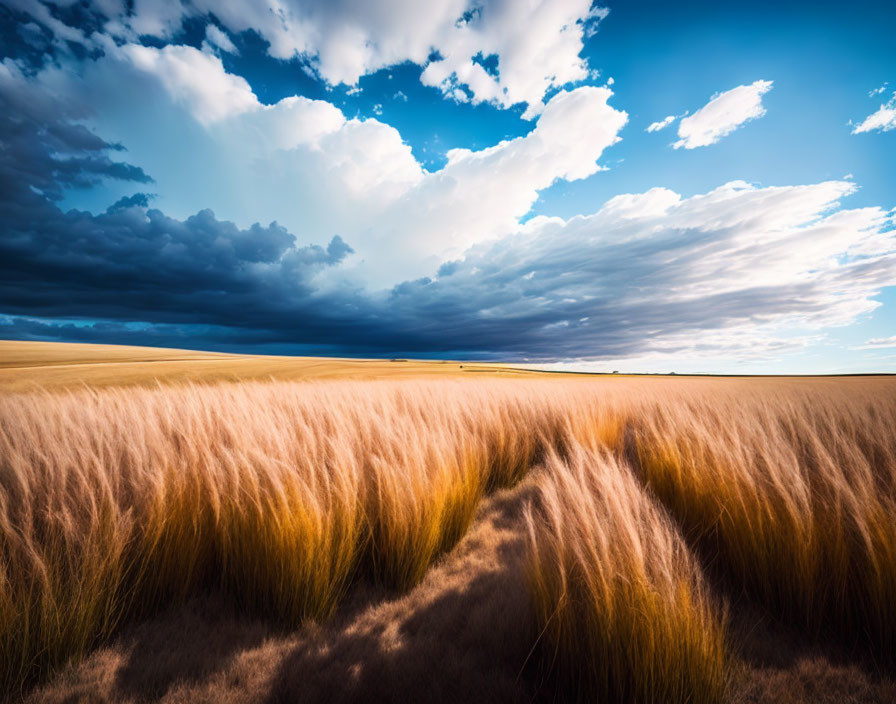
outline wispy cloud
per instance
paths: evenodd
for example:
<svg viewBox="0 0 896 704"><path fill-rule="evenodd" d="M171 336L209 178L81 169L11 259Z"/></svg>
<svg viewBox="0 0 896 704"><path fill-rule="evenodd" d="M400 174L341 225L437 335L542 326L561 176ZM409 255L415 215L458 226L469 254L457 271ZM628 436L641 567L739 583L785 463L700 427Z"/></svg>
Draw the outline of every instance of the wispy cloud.
<svg viewBox="0 0 896 704"><path fill-rule="evenodd" d="M853 128L852 134L859 134L874 131L884 132L896 129L896 92L887 103L881 104L878 110L868 116L860 123ZM886 88L886 84L875 91L872 91L872 95L881 93Z"/></svg>
<svg viewBox="0 0 896 704"><path fill-rule="evenodd" d="M208 45L211 48L216 48L222 51L232 54L239 54L239 51L227 34L214 24L209 24L206 29L206 34L204 46Z"/></svg>
<svg viewBox="0 0 896 704"><path fill-rule="evenodd" d="M651 123L645 131L649 133L660 131L668 126L681 116L679 115L669 115L662 120Z"/></svg>
<svg viewBox="0 0 896 704"><path fill-rule="evenodd" d="M673 144L674 148L692 149L712 145L747 122L764 116L766 111L762 104L762 96L772 88L773 81L759 80L749 85L742 85L714 96L707 104L679 123L678 134L680 139Z"/></svg>
<svg viewBox="0 0 896 704"><path fill-rule="evenodd" d="M896 348L896 336L889 336L891 337L873 338L869 339L862 345L851 348L857 350L880 349Z"/></svg>

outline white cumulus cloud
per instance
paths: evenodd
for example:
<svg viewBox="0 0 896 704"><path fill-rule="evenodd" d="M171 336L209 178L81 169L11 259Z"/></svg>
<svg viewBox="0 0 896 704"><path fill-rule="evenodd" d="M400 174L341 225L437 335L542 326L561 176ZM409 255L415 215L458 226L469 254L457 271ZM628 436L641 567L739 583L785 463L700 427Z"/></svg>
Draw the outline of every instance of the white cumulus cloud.
<svg viewBox="0 0 896 704"><path fill-rule="evenodd" d="M557 181L584 179L600 170L598 160L604 151L619 140L618 133L627 122L627 114L607 104L613 92L603 87L582 87L569 92L563 91L551 98L531 133L482 150L453 149L448 152L448 163L439 171L428 173L386 211L378 226L369 229L370 240L393 250L388 267L389 273L410 276L419 263L457 255L470 245L497 237L519 228L519 220L528 213L541 191Z"/></svg>
<svg viewBox="0 0 896 704"><path fill-rule="evenodd" d="M258 104L252 89L244 78L224 71L220 58L186 46L170 45L160 49L129 43L114 52L141 72L156 78L174 101L183 105L202 123L207 125L237 114L255 109Z"/></svg>
<svg viewBox="0 0 896 704"><path fill-rule="evenodd" d="M748 121L762 117L767 112L762 104L762 96L772 88L773 81L758 80L751 84L740 86L716 95L704 106L688 117L683 118L679 124L678 133L679 140L672 144L674 148L692 149L713 144L734 131Z"/></svg>
<svg viewBox="0 0 896 704"><path fill-rule="evenodd" d="M235 3L212 0L134 0L133 4L93 0L93 9L107 19L103 32L119 41L136 43L141 35L170 40L181 28L186 18L212 17L233 34L253 30L269 43L268 54L282 60L301 58L327 83L354 86L361 76L409 61L425 68L420 79L458 101L462 96L474 103L487 102L503 108L523 103L528 119L540 114L546 92L589 77L588 63L579 56L586 38L608 10L592 6L592 0L433 0L427 3L414 0L251 0ZM61 39L85 43L109 41L96 36L92 39L54 18L44 1L14 0L17 4ZM213 24L207 31L207 44L231 53L236 49L226 34ZM497 63L493 71L482 66L490 59Z"/></svg>

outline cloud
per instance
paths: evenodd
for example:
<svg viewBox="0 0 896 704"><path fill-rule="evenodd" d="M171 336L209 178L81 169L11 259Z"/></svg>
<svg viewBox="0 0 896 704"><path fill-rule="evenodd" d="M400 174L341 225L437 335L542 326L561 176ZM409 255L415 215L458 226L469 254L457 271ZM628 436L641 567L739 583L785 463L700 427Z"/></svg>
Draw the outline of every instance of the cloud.
<svg viewBox="0 0 896 704"><path fill-rule="evenodd" d="M586 38L608 11L592 5L592 0L539 0L523 3L504 0L437 0L425 3L396 0L324 2L312 0L252 0L240 3L222 3L211 0L137 0L133 3L94 2L89 5L104 33L119 42L136 42L142 35L171 40L187 19L212 17L231 33L254 31L268 43L268 54L280 60L302 59L327 83L354 86L361 76L409 61L424 68L421 80L455 99L461 86L468 92L471 103L488 102L503 108L525 104L527 118L539 115L547 92L589 77L587 62L579 56ZM92 45L102 39L87 36L59 21L44 2L24 2L20 8L61 38ZM208 25L207 43L232 53L234 44L216 25ZM491 56L498 62L493 72L484 67Z"/></svg>
<svg viewBox="0 0 896 704"><path fill-rule="evenodd" d="M502 231L496 222L493 240L479 242L422 278L409 279L383 292L359 287L345 270L355 244L350 238L330 237L327 245L300 244L296 235L277 223L240 227L205 210L180 220L148 206L149 199L138 193L99 214L62 210L31 186L56 179L55 151L72 153L86 147L95 159L112 148L78 130L60 132L56 143L23 140L41 154L0 151L0 216L5 224L0 253L0 336L169 344L198 340L204 346L234 349L251 345L271 350L521 359L600 359L722 351L729 356L777 355L800 344L791 340L795 328L819 329L845 324L878 306L873 296L896 281L896 239L888 213L878 208L843 209L838 203L856 189L852 183L838 181L802 186L759 188L737 181L689 199L663 188L613 198L594 214L566 219L540 217ZM487 183L486 174L519 175L524 185L542 184L545 170L570 179L594 171L593 153L561 158L596 109L606 110L607 89L565 92L550 102L532 134L480 152L453 153L442 177L429 183L441 204L441 190L463 181L474 191ZM4 118L35 132L48 131L54 123L24 123L15 115ZM84 178L108 178L86 159ZM617 138L610 125L595 146ZM78 180L82 175L61 170L61 178ZM134 183L141 180L140 172L126 172ZM45 122L57 114L46 104Z"/></svg>
<svg viewBox="0 0 896 704"><path fill-rule="evenodd" d="M349 120L330 102L290 96L272 105L261 104L243 79L226 72L219 58L187 46L150 47L124 45L79 65L77 73L69 68L46 67L32 81L18 80L15 93L24 101L53 99L111 142L127 144L129 158L155 177L158 208L182 219L195 212L197 202L245 228L260 219L276 219L292 230L305 232L310 239L327 239L335 233L366 230L375 216L423 178L423 170L395 129L377 120ZM95 212L127 192L113 184L94 194Z"/></svg>
<svg viewBox="0 0 896 704"><path fill-rule="evenodd" d="M276 223L242 229L204 210L182 221L147 207L151 198L142 192L123 198L99 215L73 210L64 213L51 199L59 197L63 185L112 178L139 185L149 180L142 171L125 163L111 162L107 155L116 148L79 126L67 125L55 105L18 104L8 82L0 80L0 95L13 110L0 115L0 217L5 224L0 246L0 300L5 311L40 311L51 316L92 316L111 320L142 321L149 324L205 319L205 324L252 327L254 316L275 316L277 307L313 306L316 289L313 280L323 270L337 266L353 250L337 235L325 246L298 244L294 236ZM24 108L35 121L21 120Z"/></svg>
<svg viewBox="0 0 896 704"><path fill-rule="evenodd" d="M150 176L140 168L113 158L124 150L121 145L105 141L76 121L84 115L68 105L60 103L44 93L23 90L25 79L15 62L6 59L0 65L0 96L3 100L4 110L0 112L0 156L0 189L10 197L26 184L29 190L53 201L62 199L65 189L91 187L109 179L144 184L153 182Z"/></svg>
<svg viewBox="0 0 896 704"><path fill-rule="evenodd" d="M762 117L766 112L762 104L762 96L772 88L773 81L759 80L749 85L743 85L716 95L704 106L688 117L683 118L679 124L678 135L680 139L673 144L674 148L692 149L713 144L734 131L748 121Z"/></svg>
<svg viewBox="0 0 896 704"><path fill-rule="evenodd" d="M358 274L368 285L387 286L435 269L441 259L459 255L467 246L513 231L538 198L538 193L558 180L583 179L599 171L598 159L617 139L628 115L608 104L613 94L608 88L586 86L554 94L528 134L482 150L449 150L447 165L435 172L425 171L395 129L375 119L349 120L331 103L294 96L272 105L262 105L242 78L227 73L219 57L183 45L157 48L125 45L83 65L77 77L68 71L48 67L31 82L21 82L20 93L52 94L82 113L100 135L129 146L129 158L154 176L157 208L183 220L195 211L196 202L244 228L259 220L275 220L317 242L338 233L354 244ZM107 188L109 202L127 194L123 189ZM138 100L143 107L137 114L132 108Z"/></svg>
<svg viewBox="0 0 896 704"><path fill-rule="evenodd" d="M591 215L523 220L540 192L558 179L575 180L597 173L602 153L617 141L628 115L612 106L609 88L587 87L557 91L527 134L481 150L452 149L442 170L423 170L395 129L376 120L350 120L329 102L293 97L266 106L213 55L187 47L139 48L126 44L79 64L78 73L50 66L30 78L12 61L0 64L0 140L0 219L4 224L0 258L0 335L182 344L194 339L207 346L410 356L461 356L537 360L647 358L680 354L749 357L784 354L827 327L849 323L879 305L875 298L883 287L896 284L896 241L891 214L881 209L841 207L857 186L845 181L761 188L737 181L687 198L665 187L617 196ZM73 188L103 195L105 205L92 211L66 209L65 198Z"/></svg>
<svg viewBox="0 0 896 704"><path fill-rule="evenodd" d="M205 42L212 47L231 54L239 54L239 51L225 32L215 25L210 23L206 28L206 33Z"/></svg>
<svg viewBox="0 0 896 704"><path fill-rule="evenodd" d="M6 0L5 4L13 10L28 15L52 32L55 42L60 46L67 42L72 42L80 44L86 44L90 41L81 30L66 24L57 18L51 10L51 6L34 0Z"/></svg>
<svg viewBox="0 0 896 704"><path fill-rule="evenodd" d="M865 118L862 122L853 128L852 134L857 134L875 131L885 132L896 129L896 91L887 103L880 105L879 109ZM882 92L886 85L885 85L872 93L877 93Z"/></svg>
<svg viewBox="0 0 896 704"><path fill-rule="evenodd" d="M138 71L154 77L164 88L174 102L184 105L199 122L206 125L258 108L259 104L247 81L242 77L226 72L219 57L202 52L188 46L170 45L160 49L134 44L127 44L117 49L117 56Z"/></svg>
<svg viewBox="0 0 896 704"><path fill-rule="evenodd" d="M592 6L591 0L542 0L531 3L485 2L468 11L433 45L438 56L428 61L421 77L423 84L439 87L445 95L456 96L459 86L469 89L472 103L487 102L506 108L521 103L527 106L523 116L531 119L543 110L543 97L552 88L587 79L590 74L586 61L579 57L584 39L607 14L607 9ZM488 71L482 58L495 57L494 71Z"/></svg>
<svg viewBox="0 0 896 704"><path fill-rule="evenodd" d="M310 303L313 298L312 280L321 270L338 265L353 251L338 235L331 238L327 246L299 245L293 235L276 223L243 229L217 218L207 209L181 221L148 207L151 197L141 191L119 200L98 216L76 210L63 211L52 201L61 199L64 186L92 185L111 178L133 186L152 181L141 169L109 158L120 148L99 138L83 125L69 122L69 106L36 93L41 100L23 100L21 79L8 64L0 73L0 96L7 108L0 116L0 217L5 225L0 245L0 299L7 310L38 309L54 315L79 315L83 311L110 318L128 317L155 322L194 316L197 311L211 312L210 300L219 300L221 317L253 316L265 298L284 300L282 295L286 290Z"/></svg>
<svg viewBox="0 0 896 704"><path fill-rule="evenodd" d="M374 227L368 228L366 234L374 248L391 252L389 266L382 269L386 276L371 272L379 282L392 281L419 274L422 263L434 268L444 258L458 255L471 245L495 238L518 229L520 219L529 212L541 191L561 179L570 181L585 178L600 170L598 160L604 151L619 140L618 133L627 121L627 114L608 105L612 93L608 88L582 87L569 92L563 91L552 97L531 133L482 150L452 149L447 154L448 162L441 170L429 173L385 210Z"/></svg>
<svg viewBox="0 0 896 704"><path fill-rule="evenodd" d="M754 342L765 339L767 351L788 346L786 339L801 327L816 329L845 324L878 305L872 296L896 279L896 237L886 230L888 214L878 209L839 210L837 201L855 189L847 182L829 182L807 186L759 188L731 182L706 194L684 199L665 188L613 198L596 214L569 220L545 219L534 222L528 230L488 246L478 246L443 271L436 281L406 285L395 305L411 301L428 306L443 330L482 336L482 346L508 349L519 356L551 355L579 358L608 358L660 352L668 353L721 350L749 355Z"/></svg>
<svg viewBox="0 0 896 704"><path fill-rule="evenodd" d="M669 115L662 120L651 123L648 127L644 130L649 133L659 131L670 125L673 122L681 116L675 115Z"/></svg>
<svg viewBox="0 0 896 704"><path fill-rule="evenodd" d="M858 350L879 349L896 348L896 336L890 336L892 337L878 338L872 338L866 341L863 345L852 348Z"/></svg>

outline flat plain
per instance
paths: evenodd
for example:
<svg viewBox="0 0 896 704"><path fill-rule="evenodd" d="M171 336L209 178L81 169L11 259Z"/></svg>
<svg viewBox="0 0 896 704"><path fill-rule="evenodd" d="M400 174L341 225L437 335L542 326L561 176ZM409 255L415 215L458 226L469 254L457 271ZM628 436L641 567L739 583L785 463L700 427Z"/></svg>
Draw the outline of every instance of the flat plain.
<svg viewBox="0 0 896 704"><path fill-rule="evenodd" d="M732 378L588 376L538 373L498 364L270 357L104 346L3 342L0 349L0 674L7 697L37 702L120 701L393 701L868 702L896 702L892 654L896 649L896 381L892 377Z"/></svg>
<svg viewBox="0 0 896 704"><path fill-rule="evenodd" d="M4 341L0 340L0 392L14 392L40 389L55 390L88 386L92 388L143 386L192 382L209 383L267 380L379 379L396 377L415 378L477 374L527 376L539 372L499 364L397 359L393 360L340 358L246 355L159 348L106 345Z"/></svg>

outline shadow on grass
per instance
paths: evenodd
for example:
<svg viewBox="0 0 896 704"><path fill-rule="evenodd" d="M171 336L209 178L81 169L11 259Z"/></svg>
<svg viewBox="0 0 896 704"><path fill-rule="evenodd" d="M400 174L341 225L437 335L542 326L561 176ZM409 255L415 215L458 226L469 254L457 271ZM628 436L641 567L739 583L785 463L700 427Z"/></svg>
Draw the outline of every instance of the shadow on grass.
<svg viewBox="0 0 896 704"><path fill-rule="evenodd" d="M472 528L454 550L442 557L417 587L402 595L371 584L356 584L333 618L289 632L276 623L248 616L223 597L213 595L192 601L141 624L126 628L113 643L68 668L31 696L33 702L131 701L200 702L406 702L515 702L545 699L545 691L538 692L530 650L537 635L523 572L525 556L523 509L533 490L532 479L484 500Z"/></svg>
<svg viewBox="0 0 896 704"><path fill-rule="evenodd" d="M738 581L719 557L720 551L706 536L689 531L659 497L654 497L680 531L699 563L712 591L726 608L729 619L729 642L735 663L728 699L729 704L805 704L878 704L896 702L896 656L876 652L862 633L824 632L810 633L803 627L774 613ZM630 466L646 491L650 492L640 461L633 429L629 427L625 432L621 455Z"/></svg>
<svg viewBox="0 0 896 704"><path fill-rule="evenodd" d="M526 664L531 646L537 636L523 576L524 552L522 508L531 490L526 487L498 494L484 504L476 524L460 545L430 572L418 588L398 599L377 604L360 614L344 616L338 626L322 628L318 638L298 643L285 654L271 683L267 700L270 704L299 701L308 702L507 702L532 701L538 695Z"/></svg>
<svg viewBox="0 0 896 704"><path fill-rule="evenodd" d="M497 493L483 502L473 526L456 548L441 559L415 589L401 595L370 584L357 584L332 619L288 632L274 623L249 617L220 596L201 598L122 632L115 642L65 671L30 697L33 702L75 702L164 701L168 704L203 702L265 702L272 704L291 702L532 702L557 700L557 691L538 669L551 655L531 648L538 638L524 577L525 545L522 509L533 493L534 475L515 489ZM896 702L896 685L890 675L835 643L818 642L772 618L723 579L710 576L715 592L729 604L733 647L741 662L730 693L729 704L800 703L807 702L865 704Z"/></svg>

